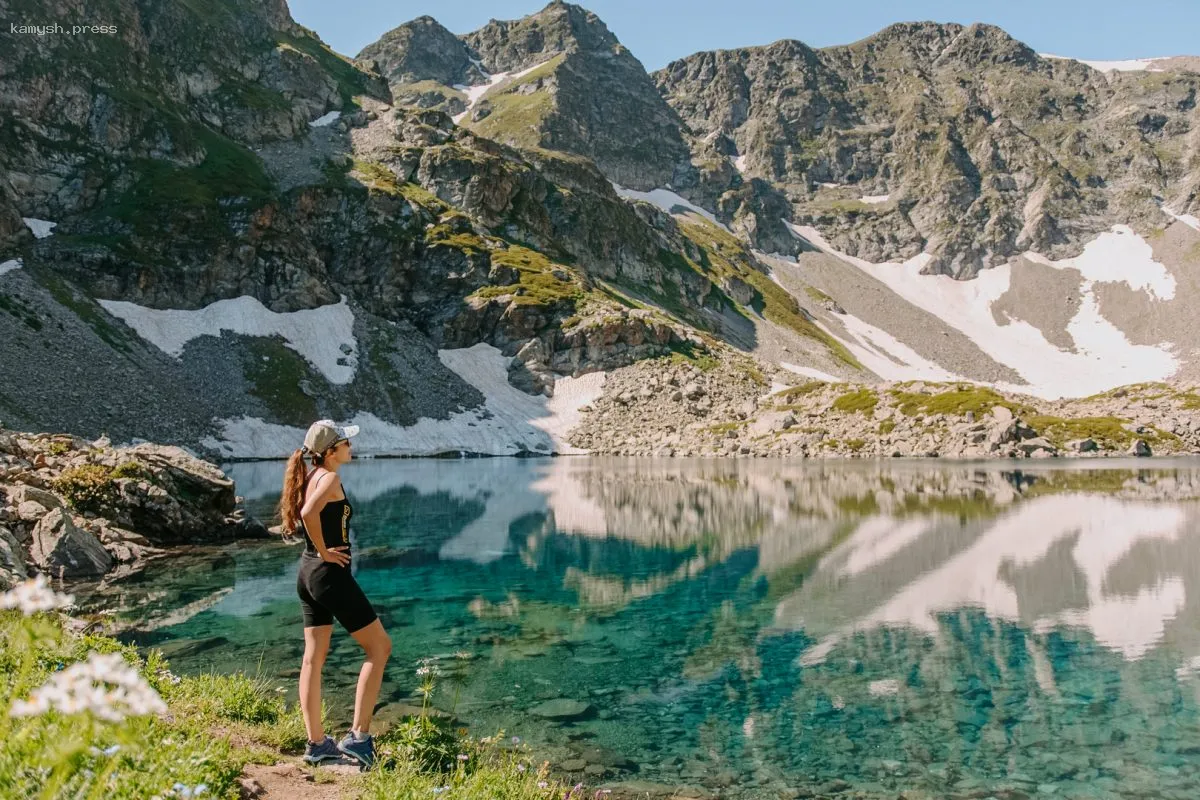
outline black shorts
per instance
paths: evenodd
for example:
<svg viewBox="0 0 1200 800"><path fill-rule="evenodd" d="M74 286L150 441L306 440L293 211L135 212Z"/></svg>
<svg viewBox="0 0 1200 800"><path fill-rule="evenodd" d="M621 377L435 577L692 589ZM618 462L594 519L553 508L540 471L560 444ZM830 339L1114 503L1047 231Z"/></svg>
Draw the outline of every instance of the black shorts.
<svg viewBox="0 0 1200 800"><path fill-rule="evenodd" d="M297 591L301 601L304 627L332 625L334 618L349 632L353 633L369 625L378 618L371 604L353 577L349 566L344 567L323 561L320 557L306 553L301 558L298 572Z"/></svg>

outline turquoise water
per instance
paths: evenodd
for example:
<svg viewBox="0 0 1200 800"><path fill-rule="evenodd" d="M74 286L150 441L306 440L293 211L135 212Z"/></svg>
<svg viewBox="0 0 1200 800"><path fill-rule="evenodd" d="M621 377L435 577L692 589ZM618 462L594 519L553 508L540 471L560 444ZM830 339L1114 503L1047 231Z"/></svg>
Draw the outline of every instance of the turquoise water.
<svg viewBox="0 0 1200 800"><path fill-rule="evenodd" d="M358 462L343 474L355 511L357 576L395 641L379 716L387 723L415 703L417 660L437 657L448 674L434 700L479 736L503 730L526 741L539 755L595 783L624 780L701 787L727 796L792 797L796 789L874 797L1200 798L1200 465L1194 462L1017 470L1010 465L862 464L561 458ZM294 587L297 547L247 544L171 560L95 600L119 608L131 641L165 650L179 671L258 670L294 695L302 639ZM346 720L359 660L357 646L341 633L326 669L328 701L336 719ZM281 464L237 464L228 468L252 509L264 516L277 496ZM550 721L535 712L552 698L579 701L589 707L580 720Z"/></svg>

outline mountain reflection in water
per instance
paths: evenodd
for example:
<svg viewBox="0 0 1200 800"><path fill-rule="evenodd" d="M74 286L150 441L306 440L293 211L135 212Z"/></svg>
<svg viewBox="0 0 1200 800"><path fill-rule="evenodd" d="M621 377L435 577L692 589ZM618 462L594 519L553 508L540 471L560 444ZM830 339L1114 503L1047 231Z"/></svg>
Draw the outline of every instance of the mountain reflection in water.
<svg viewBox="0 0 1200 800"><path fill-rule="evenodd" d="M1022 796L1045 792L1090 797L1187 796L1199 785L1192 752L1200 752L1200 532L1200 467L1194 462L1097 462L1015 469L1008 464L864 463L560 458L357 462L343 474L355 511L355 572L397 642L383 697L397 709L411 700L415 660L465 650L474 656L458 690L458 715L481 735L503 728L522 737L553 763L578 757L600 766L591 777L691 784L753 797L789 787L844 783L867 797L914 789L948 797ZM165 564L92 600L119 607L131 641L164 649L177 669L259 669L291 688L300 648L294 548L243 544L187 569ZM282 465L258 462L228 468L253 512L266 517L277 496ZM556 696L589 702L594 712L572 723L550 722L528 712ZM347 637L338 637L328 677L335 689L351 685L357 653Z"/></svg>

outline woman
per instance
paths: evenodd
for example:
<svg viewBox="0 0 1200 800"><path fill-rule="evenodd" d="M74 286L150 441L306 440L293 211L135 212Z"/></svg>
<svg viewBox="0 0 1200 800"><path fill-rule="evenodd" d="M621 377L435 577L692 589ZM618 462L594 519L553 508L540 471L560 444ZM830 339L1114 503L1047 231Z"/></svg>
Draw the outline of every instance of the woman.
<svg viewBox="0 0 1200 800"><path fill-rule="evenodd" d="M352 511L337 471L352 459L350 439L358 433L358 426L341 427L328 420L320 420L308 428L303 447L293 452L287 464L279 511L285 531L304 531L306 547L300 562L297 586L303 612L305 648L300 676L299 696L308 739L304 761L314 764L347 755L369 768L374 760L374 745L369 730L386 663L391 651L391 642L375 612L350 571L351 547L349 528ZM366 658L358 679L352 729L339 744L325 734L321 718L321 671L329 650L333 622L335 618L365 650ZM309 472L303 460L308 455L314 468Z"/></svg>

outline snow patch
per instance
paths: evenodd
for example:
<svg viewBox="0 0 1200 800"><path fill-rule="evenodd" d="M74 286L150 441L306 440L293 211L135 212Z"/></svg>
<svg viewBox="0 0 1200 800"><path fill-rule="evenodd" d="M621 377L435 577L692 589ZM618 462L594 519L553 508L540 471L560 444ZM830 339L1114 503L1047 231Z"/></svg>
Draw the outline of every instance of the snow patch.
<svg viewBox="0 0 1200 800"><path fill-rule="evenodd" d="M822 325L830 334L840 339L861 363L881 378L891 381L922 380L941 382L963 381L967 379L949 372L933 362L926 359L890 334L848 313L837 317L845 326L853 341L838 337L834 331Z"/></svg>
<svg viewBox="0 0 1200 800"><path fill-rule="evenodd" d="M873 205L886 203L890 201L890 194L882 194L884 195L863 196L859 199L864 203Z"/></svg>
<svg viewBox="0 0 1200 800"><path fill-rule="evenodd" d="M681 207L698 214L728 232L728 227L717 220L712 213L692 203L673 191L663 188L659 188L644 192L625 188L613 182L613 187L619 196L628 200L638 200L651 203L670 214L676 213L675 209Z"/></svg>
<svg viewBox="0 0 1200 800"><path fill-rule="evenodd" d="M1034 262L1060 269L1075 269L1081 272L1085 281L1125 283L1132 289L1146 291L1153 299L1170 300L1175 296L1176 280L1162 263L1155 261L1151 246L1128 226L1118 225L1089 244L1081 255L1075 258L1054 262L1036 253L1026 253L1025 257Z"/></svg>
<svg viewBox="0 0 1200 800"><path fill-rule="evenodd" d="M1076 269L1084 275L1081 307L1066 328L1076 342L1076 352L1067 352L1052 345L1037 328L1020 319L999 325L992 315L992 306L1010 288L1012 264L984 270L974 280L958 281L946 276L920 274L931 257L923 253L901 264L889 263L876 264L836 251L814 227L788 225L789 231L855 266L883 283L905 300L935 316L967 336L996 362L1012 367L1027 383L1022 385L996 384L1002 390L1028 393L1048 399L1088 396L1122 385L1165 380L1176 372L1179 363L1167 344L1149 346L1132 344L1119 329L1101 315L1093 289L1096 282L1123 282L1160 300L1174 297L1175 280L1161 263L1154 261L1151 247L1126 226L1118 226L1089 243L1079 257L1053 262L1031 253L1027 257L1057 269ZM873 345L904 362L912 363L878 337L868 337Z"/></svg>
<svg viewBox="0 0 1200 800"><path fill-rule="evenodd" d="M309 125L314 128L319 127L327 127L331 125L340 118L342 111L331 111L311 121L310 120Z"/></svg>
<svg viewBox="0 0 1200 800"><path fill-rule="evenodd" d="M461 124L479 100L492 88L509 77L509 72L501 72L490 75L487 83L469 86L456 85L455 88L466 93L468 103L466 110L452 117L452 121L456 124Z"/></svg>
<svg viewBox="0 0 1200 800"><path fill-rule="evenodd" d="M547 59L533 66L515 73L502 72L489 75L487 83L468 86L457 84L452 87L466 94L468 104L466 110L452 117L454 124L460 124L467 116L480 99L491 89L510 78L514 80L524 77L553 59ZM482 67L476 62L476 66Z"/></svg>
<svg viewBox="0 0 1200 800"><path fill-rule="evenodd" d="M832 189L841 188L844 184L829 182L822 182L817 184L819 187Z"/></svg>
<svg viewBox="0 0 1200 800"><path fill-rule="evenodd" d="M20 259L7 260L9 261L0 262L0 276L23 266L23 261Z"/></svg>
<svg viewBox="0 0 1200 800"><path fill-rule="evenodd" d="M58 223L50 221L33 218L23 218L24 222L38 240L50 237L52 234L52 230Z"/></svg>
<svg viewBox="0 0 1200 800"><path fill-rule="evenodd" d="M780 362L779 366L784 369L800 375L829 383L838 383L845 382L845 380L814 368L795 365L787 362Z"/></svg>
<svg viewBox="0 0 1200 800"><path fill-rule="evenodd" d="M1200 230L1200 219L1193 215L1177 213L1167 206L1161 206L1162 211L1177 220L1197 230Z"/></svg>
<svg viewBox="0 0 1200 800"><path fill-rule="evenodd" d="M604 374L589 374L576 378L559 378L555 384L555 398L527 394L508 383L508 367L512 360L490 345L477 343L474 347L439 351L440 361L483 394L485 401L482 407L453 413L446 419L422 418L408 427L385 421L368 412L358 412L348 423L361 426L355 441L357 453L365 455L429 456L458 451L494 455L512 455L523 452L549 453L583 452L567 446L562 439L579 418L579 408L601 396ZM302 429L268 422L256 417L218 420L222 435L201 440L204 446L232 458L283 458L292 452L304 438Z"/></svg>
<svg viewBox="0 0 1200 800"><path fill-rule="evenodd" d="M1049 54L1038 54L1044 58L1059 60L1075 60L1101 72L1120 71L1150 71L1155 72L1164 71L1153 66L1156 62L1168 59L1162 57L1158 58L1118 60L1095 60L1079 59Z"/></svg>
<svg viewBox="0 0 1200 800"><path fill-rule="evenodd" d="M739 155L732 161L735 167L740 173L745 173L747 166L747 155Z"/></svg>
<svg viewBox="0 0 1200 800"><path fill-rule="evenodd" d="M297 352L333 384L348 384L354 379L357 362L357 348L353 332L354 316L344 296L339 303L311 309L280 313L271 311L255 298L243 296L216 302L200 310L152 309L124 301L98 300L106 311L124 321L143 338L173 357L180 358L187 343L201 336L220 337L223 332L262 337L281 336L288 347ZM349 348L349 353L343 352L343 346Z"/></svg>

